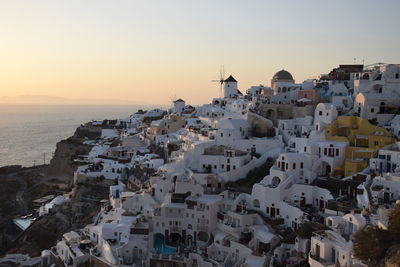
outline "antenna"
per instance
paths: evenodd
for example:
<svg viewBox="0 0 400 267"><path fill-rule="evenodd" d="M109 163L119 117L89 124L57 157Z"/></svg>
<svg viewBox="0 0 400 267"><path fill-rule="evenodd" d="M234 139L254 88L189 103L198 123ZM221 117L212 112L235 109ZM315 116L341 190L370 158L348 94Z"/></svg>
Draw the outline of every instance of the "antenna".
<svg viewBox="0 0 400 267"><path fill-rule="evenodd" d="M221 98L223 94L222 90L223 92L222 88L223 89L222 87L225 79L225 74L226 76L224 65L221 65L220 69L219 73L220 71L220 79L218 80L212 80L212 82L219 82L220 84L220 96Z"/></svg>

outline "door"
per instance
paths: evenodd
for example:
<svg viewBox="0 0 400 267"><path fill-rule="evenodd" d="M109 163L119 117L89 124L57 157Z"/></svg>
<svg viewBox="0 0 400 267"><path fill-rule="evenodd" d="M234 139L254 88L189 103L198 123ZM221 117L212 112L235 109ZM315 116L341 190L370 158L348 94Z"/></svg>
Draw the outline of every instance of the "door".
<svg viewBox="0 0 400 267"><path fill-rule="evenodd" d="M326 174L324 175L329 176L331 172L331 166L330 165L326 165Z"/></svg>
<svg viewBox="0 0 400 267"><path fill-rule="evenodd" d="M301 208L305 207L305 197L302 197L300 201L300 206Z"/></svg>
<svg viewBox="0 0 400 267"><path fill-rule="evenodd" d="M325 210L324 209L324 204L325 204L324 200L320 200L319 203L320 212L321 211Z"/></svg>
<svg viewBox="0 0 400 267"><path fill-rule="evenodd" d="M271 208L271 215L270 213L271 217L275 217L275 208Z"/></svg>
<svg viewBox="0 0 400 267"><path fill-rule="evenodd" d="M316 254L315 252L316 259L320 259L320 248L319 244L316 244Z"/></svg>

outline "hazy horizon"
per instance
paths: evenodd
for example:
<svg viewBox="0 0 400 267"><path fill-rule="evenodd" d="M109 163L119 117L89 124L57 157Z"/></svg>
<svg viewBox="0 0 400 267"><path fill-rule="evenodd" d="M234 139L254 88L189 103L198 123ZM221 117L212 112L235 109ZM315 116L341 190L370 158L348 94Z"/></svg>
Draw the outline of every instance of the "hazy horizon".
<svg viewBox="0 0 400 267"><path fill-rule="evenodd" d="M38 104L39 105L158 105L162 106L167 104L157 103L150 103L142 101L129 100L108 98L106 99L96 99L74 98L69 98L59 97L48 95L20 95L14 97L4 96L0 96L0 105L30 105L30 104L34 105Z"/></svg>
<svg viewBox="0 0 400 267"><path fill-rule="evenodd" d="M94 99L104 101L110 99L135 102L168 104L173 96L184 99L190 104L195 105L207 102L220 94L219 85L210 81L219 78L219 69L221 65L225 66L227 76L231 74L238 80L239 89L244 91L252 85L269 85L273 74L282 68L290 71L297 83L322 73L327 73L340 64L352 63L369 64L379 62L400 63L400 44L398 11L400 11L400 0L375 1L369 0L338 1L332 2L316 0L250 1L220 0L188 1L179 0L131 1L120 0L54 1L47 0L29 1L0 1L0 22L2 26L2 39L0 46L0 96L41 95L72 99Z"/></svg>

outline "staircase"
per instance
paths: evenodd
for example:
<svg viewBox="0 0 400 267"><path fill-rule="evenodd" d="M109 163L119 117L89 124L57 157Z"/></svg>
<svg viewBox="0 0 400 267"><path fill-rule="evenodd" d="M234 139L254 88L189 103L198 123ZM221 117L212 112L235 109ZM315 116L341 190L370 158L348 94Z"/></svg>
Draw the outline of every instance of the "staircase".
<svg viewBox="0 0 400 267"><path fill-rule="evenodd" d="M371 219L369 214L365 214L364 217L366 221L366 226L371 226L372 224L371 223Z"/></svg>

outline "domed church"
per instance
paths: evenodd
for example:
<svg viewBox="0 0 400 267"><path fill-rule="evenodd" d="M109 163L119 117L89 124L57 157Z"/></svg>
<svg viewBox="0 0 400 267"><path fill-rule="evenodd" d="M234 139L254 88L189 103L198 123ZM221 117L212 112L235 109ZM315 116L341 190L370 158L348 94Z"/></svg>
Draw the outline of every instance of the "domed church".
<svg viewBox="0 0 400 267"><path fill-rule="evenodd" d="M273 76L273 77L271 81L271 87L274 88L275 88L275 83L278 82L284 82L295 83L295 81L293 78L293 77L290 72L287 71L283 69L279 71Z"/></svg>

